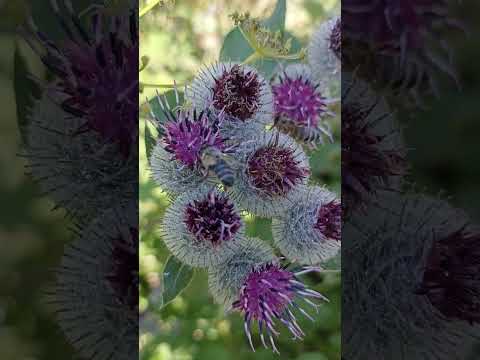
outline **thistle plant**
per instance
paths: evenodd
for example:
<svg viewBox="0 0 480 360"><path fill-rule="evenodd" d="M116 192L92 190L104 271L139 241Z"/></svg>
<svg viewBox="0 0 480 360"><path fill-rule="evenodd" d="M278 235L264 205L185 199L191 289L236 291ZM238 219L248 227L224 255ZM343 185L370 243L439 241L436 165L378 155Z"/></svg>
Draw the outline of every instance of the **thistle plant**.
<svg viewBox="0 0 480 360"><path fill-rule="evenodd" d="M239 313L245 320L245 333L250 346L255 349L252 324L257 323L261 344L279 353L275 340L279 335L279 326L284 325L296 341L306 336L299 323L299 317L314 320L312 311L327 302L327 298L300 281L300 275L323 271L323 262L338 254L340 246L340 200L324 187L315 187L310 183L311 168L305 147L322 151L322 146L335 140L329 123L335 116L333 104L339 99L330 99L321 86L329 84L339 89L338 78L325 74L320 80L304 60L305 49L292 55L290 44L298 43L298 39L286 40L283 31L272 30L261 20L237 13L232 16L236 26L233 31L240 34L253 52L241 59L230 56L223 50L220 61L202 68L185 87L184 100L178 86L174 83L171 91L149 100L147 105L157 134L146 136L147 154L153 178L162 190L166 191L172 200L159 224L161 237L171 254L169 262L179 262L178 268L190 267L207 271L209 279L209 290L215 301L231 312ZM274 249L259 238L247 236L244 225L249 218L274 218L275 227L293 227L289 220L291 214L298 215L298 226L306 226L298 240L278 230ZM267 72L259 65L262 60L276 61L274 72ZM306 255L308 245L314 253Z"/></svg>

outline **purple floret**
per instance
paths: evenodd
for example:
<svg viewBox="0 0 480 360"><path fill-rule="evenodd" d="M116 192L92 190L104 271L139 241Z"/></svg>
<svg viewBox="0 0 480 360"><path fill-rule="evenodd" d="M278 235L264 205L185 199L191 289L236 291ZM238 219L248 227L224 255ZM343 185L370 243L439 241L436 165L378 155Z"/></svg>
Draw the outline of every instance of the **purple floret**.
<svg viewBox="0 0 480 360"><path fill-rule="evenodd" d="M241 227L241 219L232 202L224 195L219 195L212 191L208 194L206 198L202 200L196 200L186 206L184 221L189 232L199 241L203 242L207 241L214 245L218 245L226 241L230 241L235 235Z"/></svg>
<svg viewBox="0 0 480 360"><path fill-rule="evenodd" d="M211 124L207 112L202 112L197 117L196 113L186 112L180 112L174 120L169 122L164 126L165 130L165 135L163 139L166 151L172 154L174 159L182 163L192 169L198 169L201 165L201 153L204 148L209 147L213 147L220 150L224 149L224 143L217 127Z"/></svg>
<svg viewBox="0 0 480 360"><path fill-rule="evenodd" d="M317 87L308 80L301 77L294 79L287 76L281 79L279 84L272 87L274 98L274 103L275 115L289 119L297 126L317 127L319 118L326 110L326 106L325 99L317 92Z"/></svg>

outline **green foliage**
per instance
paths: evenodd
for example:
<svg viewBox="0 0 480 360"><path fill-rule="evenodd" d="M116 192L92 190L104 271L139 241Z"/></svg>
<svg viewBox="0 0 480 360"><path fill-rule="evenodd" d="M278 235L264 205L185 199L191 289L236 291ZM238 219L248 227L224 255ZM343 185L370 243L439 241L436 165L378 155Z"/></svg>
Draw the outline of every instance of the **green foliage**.
<svg viewBox="0 0 480 360"><path fill-rule="evenodd" d="M181 263L174 257L170 256L167 261L165 266L163 270L163 282L162 305L165 306L177 297L188 285L192 279L194 274L193 269Z"/></svg>

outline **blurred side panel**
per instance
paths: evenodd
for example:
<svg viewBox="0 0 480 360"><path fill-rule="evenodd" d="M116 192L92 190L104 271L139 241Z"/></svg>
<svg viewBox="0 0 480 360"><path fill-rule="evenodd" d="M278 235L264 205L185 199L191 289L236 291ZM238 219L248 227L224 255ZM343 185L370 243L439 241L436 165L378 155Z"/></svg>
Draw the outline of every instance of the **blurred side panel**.
<svg viewBox="0 0 480 360"><path fill-rule="evenodd" d="M343 268L342 355L344 360L383 359L411 360L476 359L480 353L476 344L480 330L480 252L478 170L478 133L480 113L478 106L480 52L475 43L480 29L475 15L479 9L478 4L449 1L392 1L342 0L342 190L344 207L342 249Z"/></svg>
<svg viewBox="0 0 480 360"><path fill-rule="evenodd" d="M7 359L138 359L138 31L138 1L89 1L85 0L15 1L0 1L0 76L2 109L0 170L2 174L0 222L0 280L3 285L0 291L0 357Z"/></svg>

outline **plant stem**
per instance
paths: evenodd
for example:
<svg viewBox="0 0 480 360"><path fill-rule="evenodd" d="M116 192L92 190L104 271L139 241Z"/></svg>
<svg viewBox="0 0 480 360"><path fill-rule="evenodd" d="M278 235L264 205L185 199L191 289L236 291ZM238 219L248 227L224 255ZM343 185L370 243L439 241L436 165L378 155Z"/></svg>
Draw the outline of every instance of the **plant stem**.
<svg viewBox="0 0 480 360"><path fill-rule="evenodd" d="M156 6L160 3L160 0L152 0L150 4L146 5L143 9L140 9L139 15L140 19L142 17L150 11Z"/></svg>
<svg viewBox="0 0 480 360"><path fill-rule="evenodd" d="M184 85L174 84L156 84L146 83L140 82L140 86L146 88L159 88L172 89L176 88L181 87Z"/></svg>
<svg viewBox="0 0 480 360"><path fill-rule="evenodd" d="M245 65L250 64L256 61L257 60L261 59L263 56L259 52L255 51L255 52L251 54L248 58L243 61L242 64Z"/></svg>

